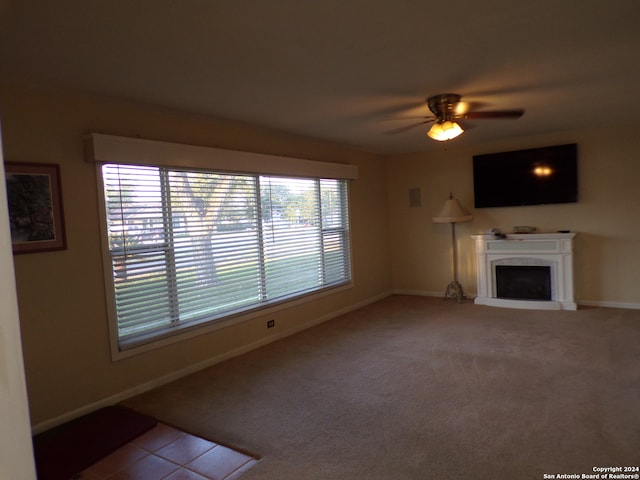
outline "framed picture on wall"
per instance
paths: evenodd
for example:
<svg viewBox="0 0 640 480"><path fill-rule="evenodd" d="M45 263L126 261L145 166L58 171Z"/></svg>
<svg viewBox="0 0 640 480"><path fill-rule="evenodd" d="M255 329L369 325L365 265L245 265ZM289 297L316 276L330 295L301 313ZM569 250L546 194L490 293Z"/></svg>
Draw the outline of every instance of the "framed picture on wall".
<svg viewBox="0 0 640 480"><path fill-rule="evenodd" d="M57 250L62 250L66 248L66 240L64 226L59 165L53 164L21 163L6 162L5 167L11 238L13 253L18 254Z"/></svg>

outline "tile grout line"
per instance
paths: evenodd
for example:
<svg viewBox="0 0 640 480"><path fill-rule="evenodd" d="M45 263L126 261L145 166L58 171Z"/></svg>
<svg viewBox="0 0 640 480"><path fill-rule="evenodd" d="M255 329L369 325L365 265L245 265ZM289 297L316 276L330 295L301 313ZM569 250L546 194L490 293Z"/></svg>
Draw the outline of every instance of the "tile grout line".
<svg viewBox="0 0 640 480"><path fill-rule="evenodd" d="M92 475L97 475L104 480L119 473L125 473L137 464L150 457L169 463L176 468L161 477L161 479L169 478L181 469L210 480L221 477L215 476L224 472L216 471L215 464L210 472L203 472L195 469L189 465L205 455L220 447L238 454L245 461L221 478L231 480L248 470L259 461L257 457L218 443L159 422L157 425L172 430L172 434L178 433L174 438L166 441L168 437L163 439L161 432L157 446L153 444L153 440L149 441L140 441L140 436L132 440L113 453L128 447L139 450L143 455L132 462L108 473L100 474L94 471ZM176 460L157 453L188 436L209 443L211 446L194 457L187 460ZM82 479L82 473L90 472L91 466L84 471L79 473L78 479Z"/></svg>

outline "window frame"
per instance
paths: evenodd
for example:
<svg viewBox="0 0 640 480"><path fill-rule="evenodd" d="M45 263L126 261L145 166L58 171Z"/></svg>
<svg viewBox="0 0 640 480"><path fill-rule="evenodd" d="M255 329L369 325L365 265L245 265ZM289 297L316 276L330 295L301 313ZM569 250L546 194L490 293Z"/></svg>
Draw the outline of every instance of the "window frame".
<svg viewBox="0 0 640 480"><path fill-rule="evenodd" d="M94 160L96 165L100 199L99 203L103 266L105 281L105 290L107 297L107 309L111 344L112 358L116 360L134 355L221 329L257 318L272 315L281 310L306 303L353 287L352 251L351 246L351 223L349 215L350 193L348 183L344 185L346 203L342 207L347 209L346 226L346 231L343 241L347 243L346 256L345 260L348 271L348 277L345 282L334 286L325 286L313 291L282 298L267 304L255 305L248 309L196 324L181 327L169 333L164 333L146 342L127 347L121 349L118 332L117 315L115 304L115 286L111 255L108 239L106 205L104 193L104 184L101 167L104 162ZM245 171L235 172L223 171L213 168L206 170L218 173L234 173L245 174ZM277 175L269 173L265 175L293 178L283 174ZM177 168L202 169L201 167L187 167L182 165ZM321 182L321 178L306 174L306 178L314 178ZM154 164L145 163L140 166L166 166ZM321 236L326 229L321 226L320 231ZM121 163L114 159L111 163ZM260 173L256 173L256 178L260 177Z"/></svg>

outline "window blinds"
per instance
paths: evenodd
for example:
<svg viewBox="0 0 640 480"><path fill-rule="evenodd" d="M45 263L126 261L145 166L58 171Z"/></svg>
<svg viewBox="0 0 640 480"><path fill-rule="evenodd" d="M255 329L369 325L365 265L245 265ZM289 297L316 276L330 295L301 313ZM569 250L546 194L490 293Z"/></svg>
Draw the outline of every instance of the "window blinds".
<svg viewBox="0 0 640 480"><path fill-rule="evenodd" d="M181 330L314 291L343 284L350 281L347 181L341 179L288 177L108 163L101 166L108 240L119 347L123 349Z"/></svg>

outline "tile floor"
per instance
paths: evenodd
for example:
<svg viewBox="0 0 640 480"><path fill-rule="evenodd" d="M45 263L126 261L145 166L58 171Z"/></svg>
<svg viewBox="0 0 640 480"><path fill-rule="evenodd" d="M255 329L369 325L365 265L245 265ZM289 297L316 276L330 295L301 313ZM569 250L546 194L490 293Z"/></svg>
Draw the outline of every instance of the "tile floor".
<svg viewBox="0 0 640 480"><path fill-rule="evenodd" d="M234 480L257 463L258 459L223 446L181 431L159 422L154 428L93 465L72 479L75 480Z"/></svg>

